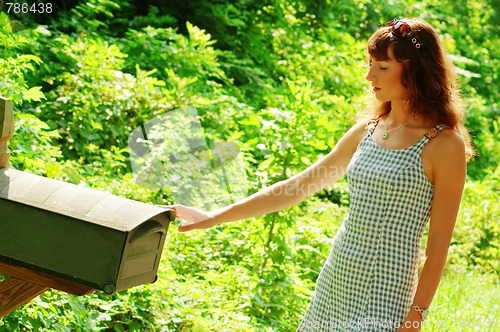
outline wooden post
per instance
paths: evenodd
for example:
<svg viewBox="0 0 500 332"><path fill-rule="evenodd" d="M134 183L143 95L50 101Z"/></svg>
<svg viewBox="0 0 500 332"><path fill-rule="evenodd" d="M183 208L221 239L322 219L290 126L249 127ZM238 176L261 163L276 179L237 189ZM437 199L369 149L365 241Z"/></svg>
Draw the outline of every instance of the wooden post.
<svg viewBox="0 0 500 332"><path fill-rule="evenodd" d="M26 268L9 264L0 260L0 274L6 275L12 278L21 279L35 285L56 289L68 293L80 296L88 294L94 291L94 289L88 286L80 284L60 278Z"/></svg>
<svg viewBox="0 0 500 332"><path fill-rule="evenodd" d="M14 132L14 124L13 113L11 104L10 100L7 99L0 96L0 168L7 168L9 160L10 154L8 148L8 141L12 136Z"/></svg>
<svg viewBox="0 0 500 332"><path fill-rule="evenodd" d="M55 289L79 296L90 293L95 290L90 287L38 272L25 268L8 264L8 263L0 261L0 273L9 277L0 283L0 319L51 288Z"/></svg>
<svg viewBox="0 0 500 332"><path fill-rule="evenodd" d="M40 286L27 281L11 277L0 283L0 318L7 315L21 306L25 304L49 289L48 287Z"/></svg>

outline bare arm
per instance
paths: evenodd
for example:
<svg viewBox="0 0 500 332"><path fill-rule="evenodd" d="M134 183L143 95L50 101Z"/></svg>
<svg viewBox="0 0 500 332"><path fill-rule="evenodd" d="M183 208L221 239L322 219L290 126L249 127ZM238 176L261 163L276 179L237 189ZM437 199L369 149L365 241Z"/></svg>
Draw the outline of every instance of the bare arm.
<svg viewBox="0 0 500 332"><path fill-rule="evenodd" d="M177 205L173 206L179 216L193 223L179 227L180 231L208 228L218 224L263 215L284 209L299 203L306 198L336 181L344 175L347 167L360 141L365 134L365 123L359 121L341 138L331 152L300 173L286 180L278 182L246 198L225 207L210 212L206 212L193 208Z"/></svg>
<svg viewBox="0 0 500 332"><path fill-rule="evenodd" d="M434 190L428 238L426 249L426 259L420 277L419 282L413 303L423 309L429 308L438 287L446 261L449 247L457 216L466 176L466 165L463 140L455 131L445 131L438 137L441 141L434 145L431 153L432 171L434 182ZM414 310L410 310L406 321L420 321L420 314ZM418 331L418 328L408 329L402 328L406 331Z"/></svg>

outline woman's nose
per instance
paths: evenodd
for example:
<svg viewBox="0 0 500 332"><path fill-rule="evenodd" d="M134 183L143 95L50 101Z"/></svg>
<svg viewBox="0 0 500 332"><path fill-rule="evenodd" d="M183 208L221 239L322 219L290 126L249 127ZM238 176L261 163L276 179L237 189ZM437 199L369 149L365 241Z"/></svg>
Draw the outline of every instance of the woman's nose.
<svg viewBox="0 0 500 332"><path fill-rule="evenodd" d="M371 82L372 80L373 82L373 77L372 68L370 68L367 73L365 77L365 79Z"/></svg>

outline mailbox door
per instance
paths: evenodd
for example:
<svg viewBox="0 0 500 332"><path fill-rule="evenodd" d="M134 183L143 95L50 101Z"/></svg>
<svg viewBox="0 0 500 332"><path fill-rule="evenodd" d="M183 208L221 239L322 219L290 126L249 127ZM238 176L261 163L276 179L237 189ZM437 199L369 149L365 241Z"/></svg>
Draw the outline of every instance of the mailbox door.
<svg viewBox="0 0 500 332"><path fill-rule="evenodd" d="M126 242L123 254L123 260L120 268L117 286L117 291L134 286L135 285L154 282L156 278L157 271L161 258L162 249L164 244L169 223L162 222L152 219L140 225L130 232ZM156 217L157 219L162 218L166 218L162 215Z"/></svg>

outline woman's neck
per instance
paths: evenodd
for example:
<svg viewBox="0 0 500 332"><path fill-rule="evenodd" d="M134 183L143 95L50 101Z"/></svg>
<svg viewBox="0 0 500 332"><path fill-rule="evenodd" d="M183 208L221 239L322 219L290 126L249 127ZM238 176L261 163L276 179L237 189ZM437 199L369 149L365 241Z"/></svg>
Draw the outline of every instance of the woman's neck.
<svg viewBox="0 0 500 332"><path fill-rule="evenodd" d="M416 112L412 111L410 107L406 101L402 102L391 102L391 110L387 116L387 120L394 125L399 125L408 122L416 117Z"/></svg>

